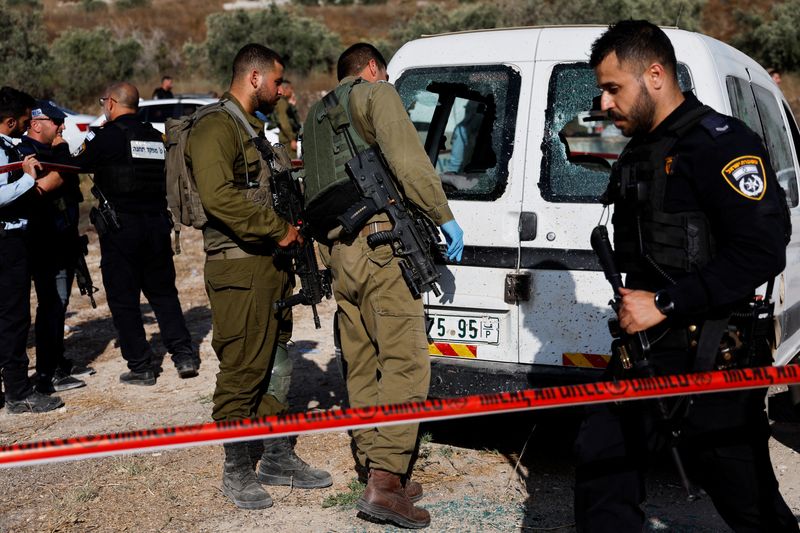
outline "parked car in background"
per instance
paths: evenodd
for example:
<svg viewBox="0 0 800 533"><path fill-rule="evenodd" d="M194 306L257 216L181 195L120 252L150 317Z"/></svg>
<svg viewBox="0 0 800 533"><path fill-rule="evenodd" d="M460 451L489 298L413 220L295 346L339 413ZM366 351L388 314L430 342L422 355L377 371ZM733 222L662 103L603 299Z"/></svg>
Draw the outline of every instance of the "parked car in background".
<svg viewBox="0 0 800 533"><path fill-rule="evenodd" d="M157 129L163 133L165 130L164 122L169 118L177 118L194 113L198 108L208 104L216 102L219 99L206 96L185 95L170 99L140 100L137 115L143 121L149 122ZM98 127L105 123L105 116L101 115L91 123L91 127Z"/></svg>
<svg viewBox="0 0 800 533"><path fill-rule="evenodd" d="M90 126L95 119L94 115L78 113L72 110L59 105L50 99L49 103L63 112L66 116L64 123L65 125L62 135L69 145L70 152L74 152L81 146Z"/></svg>

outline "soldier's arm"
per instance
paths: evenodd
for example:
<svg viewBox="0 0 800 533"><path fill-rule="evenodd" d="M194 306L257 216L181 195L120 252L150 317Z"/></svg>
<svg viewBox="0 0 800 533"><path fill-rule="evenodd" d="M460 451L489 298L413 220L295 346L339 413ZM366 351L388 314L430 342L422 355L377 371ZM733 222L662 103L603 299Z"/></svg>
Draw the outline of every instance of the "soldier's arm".
<svg viewBox="0 0 800 533"><path fill-rule="evenodd" d="M277 216L272 209L259 206L244 197L243 191L235 186L233 170L238 151L239 139L234 125L229 121L220 120L216 115L210 115L195 125L190 136L187 150L191 159L192 169L202 203L208 215L219 221L235 233L237 238L245 242L257 243L268 237L277 242L283 241L289 231L289 225Z"/></svg>
<svg viewBox="0 0 800 533"><path fill-rule="evenodd" d="M366 122L373 125L374 131L370 131L385 157L392 171L401 183L406 197L419 207L438 225L442 224L454 218L449 206L438 175L432 165L419 139L419 135L407 114L400 98L393 86L387 83L371 84L366 109Z"/></svg>
<svg viewBox="0 0 800 533"><path fill-rule="evenodd" d="M784 194L775 177L765 152L754 135L722 139L714 151L705 150L692 156L692 163L698 171L694 176L694 182L710 222L716 243L717 255L697 272L684 277L675 285L666 289L675 304L675 311L681 314L702 312L712 308L729 305L751 295L754 289L778 275L785 266L784 216L779 196ZM727 179L724 174L734 166L743 163L749 163L745 159L757 162L754 166L744 170L748 184L740 186L735 178Z"/></svg>

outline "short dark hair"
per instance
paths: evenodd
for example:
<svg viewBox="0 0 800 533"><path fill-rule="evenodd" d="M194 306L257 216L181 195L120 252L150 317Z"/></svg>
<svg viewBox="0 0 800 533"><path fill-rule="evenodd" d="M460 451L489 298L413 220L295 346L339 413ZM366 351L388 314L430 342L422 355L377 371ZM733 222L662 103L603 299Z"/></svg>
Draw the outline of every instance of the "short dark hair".
<svg viewBox="0 0 800 533"><path fill-rule="evenodd" d="M164 75L162 78L162 83L167 80L171 80L173 79L172 77L168 75Z"/></svg>
<svg viewBox="0 0 800 533"><path fill-rule="evenodd" d="M659 63L677 79L677 62L674 49L669 39L662 29L646 20L623 20L610 25L607 31L596 40L591 46L590 67L595 68L610 54L614 52L620 62L630 63L642 71L655 61Z"/></svg>
<svg viewBox="0 0 800 533"><path fill-rule="evenodd" d="M370 60L375 60L379 67L386 69L387 63L383 56L377 48L368 43L361 42L351 46L340 55L337 65L337 76L340 81L346 77L355 75L359 73L366 67Z"/></svg>
<svg viewBox="0 0 800 533"><path fill-rule="evenodd" d="M36 106L36 101L32 96L24 92L8 86L3 86L0 90L0 120L11 118L17 119Z"/></svg>
<svg viewBox="0 0 800 533"><path fill-rule="evenodd" d="M284 66L284 62L281 56L273 50L257 43L251 43L242 47L235 56L232 69L232 76L234 80L246 74L253 69L261 71L270 71L274 69L275 63Z"/></svg>

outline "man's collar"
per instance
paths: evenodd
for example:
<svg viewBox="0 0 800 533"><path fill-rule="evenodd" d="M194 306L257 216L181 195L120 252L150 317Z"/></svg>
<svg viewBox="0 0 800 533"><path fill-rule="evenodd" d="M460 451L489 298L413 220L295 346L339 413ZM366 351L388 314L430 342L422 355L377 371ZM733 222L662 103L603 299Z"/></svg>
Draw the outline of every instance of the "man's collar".
<svg viewBox="0 0 800 533"><path fill-rule="evenodd" d="M650 132L646 135L658 135L665 131L669 128L686 113L691 110L702 105L694 94L690 91L683 92L684 101L677 107L660 123Z"/></svg>

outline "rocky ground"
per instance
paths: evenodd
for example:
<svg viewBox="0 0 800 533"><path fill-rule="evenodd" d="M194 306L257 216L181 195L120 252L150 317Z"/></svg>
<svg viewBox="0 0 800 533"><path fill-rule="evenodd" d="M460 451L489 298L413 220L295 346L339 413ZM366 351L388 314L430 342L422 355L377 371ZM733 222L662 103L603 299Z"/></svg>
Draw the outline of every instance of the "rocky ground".
<svg viewBox="0 0 800 533"><path fill-rule="evenodd" d="M334 486L318 491L270 487L275 506L263 511L238 511L219 490L223 454L220 446L207 446L4 470L0 480L0 532L115 531L234 532L264 530L294 532L365 532L396 531L392 526L368 522L356 516L354 501L362 487L356 482L348 435L337 432L299 436L297 449L300 456L333 474ZM571 442L576 422L575 412L550 412L546 414L496 416L425 425L414 477L425 486L426 495L420 504L433 514L429 531L573 531ZM183 254L176 257L181 300L193 339L197 342L203 363L199 377L180 381L167 356L163 373L154 387L122 386L117 378L126 368L114 343L115 333L102 290L97 296L98 308L93 310L86 299L73 291L66 356L92 365L98 372L86 379L87 387L61 394L67 405L55 412L38 415L12 415L0 410L0 440L1 444L209 421L217 361L210 346L211 320L202 281L203 256L198 232L183 231ZM289 400L294 411L339 408L346 402L343 381L333 355L331 320L335 305L326 302L320 309L324 329L314 330L308 308L295 310L294 380ZM693 531L726 530L707 498L688 504L668 461L657 464L649 481L647 509L650 530ZM795 514L800 515L800 424L776 423L773 427L772 456L782 491ZM145 302L146 327L156 353L165 354L153 313ZM95 282L100 285L98 247L93 233L89 261Z"/></svg>

